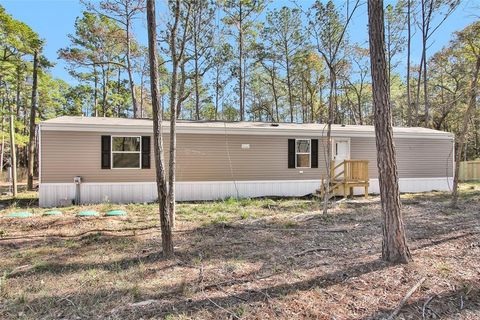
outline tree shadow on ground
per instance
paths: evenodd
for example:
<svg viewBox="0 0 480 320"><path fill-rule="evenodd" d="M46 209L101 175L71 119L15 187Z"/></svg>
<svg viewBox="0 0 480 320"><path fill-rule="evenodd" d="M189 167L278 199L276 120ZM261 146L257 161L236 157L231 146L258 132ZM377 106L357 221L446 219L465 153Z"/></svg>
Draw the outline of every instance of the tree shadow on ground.
<svg viewBox="0 0 480 320"><path fill-rule="evenodd" d="M379 260L374 260L369 262L350 266L340 270L293 283L284 283L259 290L244 289L233 294L220 297L208 297L208 286L203 292L204 298L196 300L183 296L176 289L166 292L141 297L142 300L155 300L161 303L145 308L122 308L126 306L119 306L115 313L111 314L114 318L127 319L150 318L162 318L170 314L190 314L200 310L215 310L219 311L218 306L231 309L239 306L248 301L249 304L282 297L295 292L309 290L313 288L326 288L343 282L349 278L355 277L389 267L389 264ZM75 308L71 308L68 301L56 296L51 296L32 300L28 302L28 308L23 309L28 313L33 311L37 316L47 312L46 307L51 308L69 309L69 312L75 312ZM77 293L69 297L70 302L78 307L92 300L94 295L97 304L122 296L130 294L127 290L111 290L107 293L101 290L93 294L86 292ZM221 289L222 284L210 287L216 290ZM228 283L222 286L229 287L235 283ZM165 304L166 299L170 299ZM88 313L83 315L88 317Z"/></svg>
<svg viewBox="0 0 480 320"><path fill-rule="evenodd" d="M437 319L458 318L463 314L470 312L474 313L478 316L478 312L480 309L480 283L474 284L467 284L463 287L454 291L450 291L437 295L424 296L416 300L407 303L403 306L398 314L398 318L401 319L402 315L410 319ZM386 309L388 308L381 309L373 314L362 318L362 320L385 319L389 317L394 312L397 307ZM475 315L471 314L473 320Z"/></svg>
<svg viewBox="0 0 480 320"><path fill-rule="evenodd" d="M299 252L318 247L329 249L321 253L323 263L334 264L341 258L353 260L376 253L380 255L381 236L380 221L373 226L369 225L358 226L347 232L326 232L325 230L352 227L351 219L347 217L345 224L337 223L329 228L316 225L309 221L299 222L292 231L281 223L274 223L253 222L244 224L240 227L225 225L212 225L176 234L176 258L183 266L198 263L199 258L206 263L210 260L238 260L268 264L279 264L291 268L309 265L309 255L296 256ZM122 235L114 236L96 232L73 239L51 238L47 240L42 238L23 243L20 241L9 249L17 250L25 246L32 248L47 245L63 249L66 240L73 241L74 246L48 256L40 266L15 272L9 277L18 277L48 273L59 275L71 273L81 270L100 269L115 272L126 270L142 264L148 266L164 259L158 243L160 235L146 240L130 235ZM457 216L439 223L434 226L426 221L410 221L409 234L412 239L411 244L412 252L447 242L470 237L478 234L474 216L467 219ZM102 246L107 246L114 250L123 250L125 256L120 259L90 262L67 261L73 256L77 257L88 254ZM130 251L132 247L145 248L140 251ZM0 241L0 248L10 246ZM454 220L460 217L462 221ZM154 229L152 233L160 231ZM461 232L457 231L462 226Z"/></svg>
<svg viewBox="0 0 480 320"><path fill-rule="evenodd" d="M315 288L326 288L351 278L390 267L386 263L376 260L366 261L362 258L380 255L381 235L381 216L378 205L360 214L355 210L330 217L314 214L306 220L295 220L293 225L284 221L248 220L240 222L210 225L175 233L175 243L178 247L176 260L171 263L155 265L163 259L159 245L160 234L157 228L150 231L158 234L153 237L143 238L129 234L114 236L100 232L75 238L68 238L75 246L46 256L44 263L32 269L18 271L9 277L37 277L43 274L61 275L83 270L100 269L111 272L124 271L142 264L152 272L161 272L178 265L187 266L197 264L192 268L199 269L198 261L207 264L212 260L226 261L236 259L267 265L277 264L287 267L278 274L286 273L294 269L303 270L315 265L309 262L312 256L306 255L295 256L300 252L315 247L326 247L333 250L324 252L315 258L316 262L325 262L331 265L325 272L317 271L315 276L292 283L282 283L257 290L242 289L230 294L208 296L209 290L221 290L257 280L259 270L242 276L218 277L219 284L206 283L204 298L193 300L179 293L178 283L158 294L140 295L142 300L153 299L161 301L152 306L140 309L118 310L119 318L159 317L171 313L194 313L200 310L218 310L218 305L229 309L238 307L246 303L262 303L271 298L278 298L299 291L305 291ZM446 214L422 207L421 212L406 214L407 229L413 251L475 236L479 233L478 224L480 212L470 209L469 213L456 212L452 214ZM93 293L80 290L74 292L69 299L78 307L72 308L67 300L53 295L33 299L25 309L27 313L35 311L36 316L46 314L48 307L65 308L66 312L75 313L82 304L90 309L89 302L103 303L107 306L116 297L132 294L127 290L100 288ZM121 258L89 262L67 261L74 255L88 257L102 246L123 254ZM30 241L18 241L16 250L45 245L61 248L66 240L65 238L51 239L38 239ZM349 232L328 232L327 229L346 228ZM405 307L407 311L418 306L412 303ZM381 310L381 314L388 314L391 310ZM369 319L375 319L378 314L371 314ZM0 240L0 248L6 246ZM268 269L262 276L273 271Z"/></svg>
<svg viewBox="0 0 480 320"><path fill-rule="evenodd" d="M12 208L12 207L21 209L34 208L38 207L38 197L34 194L28 194L25 198L23 195L27 190L26 184L19 184L18 187L18 194L21 196L14 198L10 195L6 196L2 194L10 193L10 187L7 185L0 185L0 210L6 210Z"/></svg>
<svg viewBox="0 0 480 320"><path fill-rule="evenodd" d="M0 199L0 206L1 210L7 210L13 208L24 209L37 208L38 206L38 199L36 198L16 198L14 199L10 198L8 199Z"/></svg>

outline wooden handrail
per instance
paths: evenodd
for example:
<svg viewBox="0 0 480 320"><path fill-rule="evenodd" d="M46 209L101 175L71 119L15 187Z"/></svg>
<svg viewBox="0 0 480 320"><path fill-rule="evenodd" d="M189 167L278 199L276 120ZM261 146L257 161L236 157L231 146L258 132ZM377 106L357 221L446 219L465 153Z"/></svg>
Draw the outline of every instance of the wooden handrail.
<svg viewBox="0 0 480 320"><path fill-rule="evenodd" d="M332 180L342 180L347 182L350 181L368 181L369 178L368 173L368 166L369 160L354 160L348 159L350 160L345 160L337 164L336 165L335 160L332 160L331 165L331 174ZM340 172L336 173L336 170L343 166Z"/></svg>
<svg viewBox="0 0 480 320"><path fill-rule="evenodd" d="M368 197L369 180L368 168L369 160L353 160L349 159L336 164L334 159L330 161L330 180L327 186L325 183L325 177L322 176L321 188L319 192L320 196L324 196L326 192L330 197L336 195L340 191L346 197L353 194L353 188L358 187L364 188L364 193L365 197Z"/></svg>

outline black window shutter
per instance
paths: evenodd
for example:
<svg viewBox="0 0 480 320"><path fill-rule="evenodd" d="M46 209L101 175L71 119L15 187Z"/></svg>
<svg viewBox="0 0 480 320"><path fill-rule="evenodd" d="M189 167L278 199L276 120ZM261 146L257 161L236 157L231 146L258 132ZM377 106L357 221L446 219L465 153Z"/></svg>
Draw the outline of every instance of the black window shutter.
<svg viewBox="0 0 480 320"><path fill-rule="evenodd" d="M101 137L101 168L104 169L110 169L111 167L111 136L107 136L103 135Z"/></svg>
<svg viewBox="0 0 480 320"><path fill-rule="evenodd" d="M312 139L311 142L311 168L318 168L318 139Z"/></svg>
<svg viewBox="0 0 480 320"><path fill-rule="evenodd" d="M150 169L150 157L151 159L150 153L151 155L150 146L150 136L142 136L142 146L141 165L142 169Z"/></svg>
<svg viewBox="0 0 480 320"><path fill-rule="evenodd" d="M295 168L295 139L288 139L288 168Z"/></svg>

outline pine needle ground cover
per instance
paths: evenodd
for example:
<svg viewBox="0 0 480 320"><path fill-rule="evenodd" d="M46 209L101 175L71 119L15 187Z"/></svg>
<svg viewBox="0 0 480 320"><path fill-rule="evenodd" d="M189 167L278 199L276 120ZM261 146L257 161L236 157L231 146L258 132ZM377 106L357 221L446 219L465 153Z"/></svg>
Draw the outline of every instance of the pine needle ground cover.
<svg viewBox="0 0 480 320"><path fill-rule="evenodd" d="M43 215L50 210L35 207L35 193L25 194L16 202L4 196L0 200L3 207L0 216L0 319L7 319L227 319L384 319L393 314L409 290L425 278L398 312L399 319L480 319L480 184L463 184L461 194L460 209L449 208L449 194L440 192L402 195L402 200L410 248L414 259L412 264L392 266L381 261L381 222L379 197L373 196L366 200L360 198L340 203L326 215L321 215L321 204L315 199L255 199L179 204L177 211L177 228L175 235L176 259L166 261L161 256L157 205L118 205L108 204L61 208L62 215ZM17 219L7 217L11 212L30 211L33 217ZM100 216L76 217L78 211L98 211ZM124 210L128 216L104 216L110 210Z"/></svg>

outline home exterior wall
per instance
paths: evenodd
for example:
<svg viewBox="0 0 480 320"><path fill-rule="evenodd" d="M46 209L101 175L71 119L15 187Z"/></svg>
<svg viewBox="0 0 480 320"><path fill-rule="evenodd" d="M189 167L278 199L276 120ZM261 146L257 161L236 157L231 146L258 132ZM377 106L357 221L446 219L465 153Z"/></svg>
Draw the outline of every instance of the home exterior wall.
<svg viewBox="0 0 480 320"><path fill-rule="evenodd" d="M394 141L396 149L398 174L400 178L416 178L453 177L453 141L448 139L441 139L423 138L419 137L417 138L394 138ZM370 178L378 178L375 137L351 137L351 159L365 160L369 160L369 174Z"/></svg>
<svg viewBox="0 0 480 320"><path fill-rule="evenodd" d="M220 134L204 134L180 133L177 137L177 197L178 201L193 200L208 200L225 198L229 196L247 197L264 196L300 196L314 192L319 187L321 177L325 175L325 140L319 140L318 168L288 169L288 139L295 138L319 139L315 136ZM156 197L153 146L151 169L101 169L101 135L122 135L117 132L71 131L42 130L40 135L41 143L40 206L55 206L64 199L73 199L75 190L73 179L76 175L82 177L81 198L84 203L105 202L137 202L154 201ZM449 181L446 177L452 177L452 141L448 139L396 138L399 174L401 181L401 191L427 191L433 189L447 189ZM370 160L369 169L371 180L370 192L378 192L375 140L373 137L351 137L350 158ZM168 159L168 135L166 135L165 154ZM250 144L250 149L242 149L242 144ZM421 185L422 180L424 184L421 190L414 189ZM132 136L138 134L130 132L124 135ZM138 136L146 135L139 131Z"/></svg>
<svg viewBox="0 0 480 320"><path fill-rule="evenodd" d="M325 172L324 149L319 141L319 168L288 169L287 157L289 136L270 136L236 135L200 134L177 134L177 181L226 181L237 180L241 181L250 180L298 180L319 179ZM119 135L118 133L90 132L42 131L41 140L42 145L41 152L42 163L41 170L41 177L42 183L65 183L72 182L74 176L82 176L82 181L87 183L126 182L155 182L154 159L152 155L151 169L101 169L101 135ZM165 155L168 161L168 135L165 135ZM241 144L250 144L250 149L242 149ZM128 133L128 136L145 135L141 133ZM295 138L301 138L314 139L315 137L304 136ZM153 138L151 148L153 156Z"/></svg>

